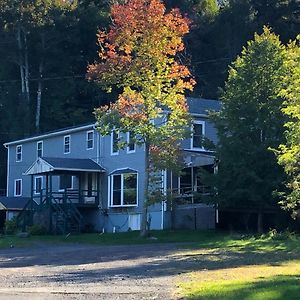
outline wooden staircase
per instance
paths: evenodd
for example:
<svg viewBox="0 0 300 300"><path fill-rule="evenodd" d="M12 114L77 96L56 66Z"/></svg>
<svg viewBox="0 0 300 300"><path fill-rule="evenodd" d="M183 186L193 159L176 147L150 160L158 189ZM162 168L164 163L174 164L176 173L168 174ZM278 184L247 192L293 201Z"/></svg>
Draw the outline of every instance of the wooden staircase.
<svg viewBox="0 0 300 300"><path fill-rule="evenodd" d="M82 222L82 216L80 212L76 206L71 200L66 197L62 199L51 196L43 199L39 204L31 198L17 217L17 225L20 230L26 231L27 227L32 225L37 224L44 226L50 234L56 234L79 233L81 232Z"/></svg>

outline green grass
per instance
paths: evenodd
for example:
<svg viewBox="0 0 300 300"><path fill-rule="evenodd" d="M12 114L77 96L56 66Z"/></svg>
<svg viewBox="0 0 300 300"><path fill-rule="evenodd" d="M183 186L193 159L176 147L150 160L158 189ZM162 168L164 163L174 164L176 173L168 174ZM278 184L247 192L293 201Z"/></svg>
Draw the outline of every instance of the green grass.
<svg viewBox="0 0 300 300"><path fill-rule="evenodd" d="M282 299L286 300L299 299L300 295L300 275L276 275L258 280L238 280L234 281L232 280L225 282L219 282L198 284L198 287L189 288L188 293L185 298L190 300L203 299L210 299L215 300L219 299L236 300L240 299L255 300L271 300Z"/></svg>
<svg viewBox="0 0 300 300"><path fill-rule="evenodd" d="M50 243L54 244L61 243L74 243L100 245L119 245L136 244L159 243L191 243L196 244L202 241L210 242L214 241L216 242L225 236L223 234L212 231L205 231L201 232L197 231L151 231L148 235L152 238L143 238L139 236L139 232L135 231L130 232L120 233L110 233L100 234L96 233L90 234L73 234L66 236L45 235L41 236L31 236L27 238L20 238L16 236L0 236L0 248L7 248L11 246L18 247L31 246L40 243Z"/></svg>
<svg viewBox="0 0 300 300"><path fill-rule="evenodd" d="M225 236L216 241L204 241L204 243L196 243L192 248L185 251L180 251L177 255L182 260L193 261L197 263L196 268L185 274L178 284L180 288L179 294L184 299L194 300L199 299L232 299L236 300L243 299L251 300L280 299L284 300L300 299L300 237L295 235L290 236L278 235L277 236L267 235L258 237L252 236L245 237L241 236Z"/></svg>

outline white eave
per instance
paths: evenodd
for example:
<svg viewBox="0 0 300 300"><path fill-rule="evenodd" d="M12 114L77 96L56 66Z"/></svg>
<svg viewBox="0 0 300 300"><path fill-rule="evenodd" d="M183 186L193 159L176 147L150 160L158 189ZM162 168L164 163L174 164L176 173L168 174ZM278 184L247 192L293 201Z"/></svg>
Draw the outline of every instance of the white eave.
<svg viewBox="0 0 300 300"><path fill-rule="evenodd" d="M33 141L60 135L64 135L84 130L87 130L91 128L94 128L95 124L96 123L94 123L86 125L65 129L59 130L44 134L26 138L10 142L5 143L3 144L6 148L9 146L17 144L20 144Z"/></svg>

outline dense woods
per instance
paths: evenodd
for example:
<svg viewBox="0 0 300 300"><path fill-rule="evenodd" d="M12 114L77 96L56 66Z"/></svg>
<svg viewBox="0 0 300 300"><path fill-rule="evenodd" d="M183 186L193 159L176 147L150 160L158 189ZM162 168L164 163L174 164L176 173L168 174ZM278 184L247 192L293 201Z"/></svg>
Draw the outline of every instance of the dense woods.
<svg viewBox="0 0 300 300"><path fill-rule="evenodd" d="M9 0L0 2L0 52L1 56L0 81L0 143L40 132L83 123L94 120L93 111L95 107L115 100L116 95L103 93L97 83L86 81L87 65L97 60L97 41L96 34L99 28L106 29L110 23L110 4L123 1L92 0L72 1L54 0ZM262 33L264 24L270 26L284 44L290 40L294 40L299 32L300 24L300 16L299 0L229 0L225 1L205 0L165 0L168 9L178 7L192 21L190 33L185 38L186 50L177 57L188 66L197 82L192 95L207 98L219 98L228 76L228 65L234 61L248 41L252 39L255 32ZM6 166L5 148L1 147L0 154L0 189L5 188Z"/></svg>

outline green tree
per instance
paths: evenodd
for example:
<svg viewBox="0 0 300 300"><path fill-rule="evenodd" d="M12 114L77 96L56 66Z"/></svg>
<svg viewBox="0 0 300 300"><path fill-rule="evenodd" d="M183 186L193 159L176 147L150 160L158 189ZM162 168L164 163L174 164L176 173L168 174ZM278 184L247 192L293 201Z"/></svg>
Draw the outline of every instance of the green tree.
<svg viewBox="0 0 300 300"><path fill-rule="evenodd" d="M285 174L282 169L277 163L275 154L268 148L276 148L283 140L283 129L284 119L281 109L283 99L280 95L286 70L285 65L285 47L281 43L278 37L265 26L262 35L255 34L254 40L248 42L247 47L243 49L241 55L231 65L228 79L225 85L225 89L222 95L222 111L212 116L218 131L219 141L217 148L217 156L220 161L219 169L215 183L218 192L217 201L221 206L244 209L258 212L257 228L260 233L263 229L263 213L267 208L274 207L276 200L272 195L274 191L280 188Z"/></svg>
<svg viewBox="0 0 300 300"><path fill-rule="evenodd" d="M187 67L176 61L176 54L184 49L182 38L188 31L188 20L182 17L178 10L172 10L167 14L163 3L159 0L129 0L125 5L112 5L112 16L113 22L108 33L99 31L98 38L101 47L99 52L100 62L89 66L88 73L88 78L99 83L109 91L115 85L120 91L119 97L116 103L96 110L97 127L101 134L108 135L113 129L122 132L131 132L136 142L145 145L145 166L144 199L142 210L141 235L146 235L147 209L150 203L150 195L152 191L150 173L158 169L162 169L176 165L179 146L179 140L183 138L186 132L189 120L184 92L192 89L194 82L190 77L190 73Z"/></svg>
<svg viewBox="0 0 300 300"><path fill-rule="evenodd" d="M288 177L286 182L287 192L283 193L283 200L280 202L285 209L289 210L294 218L299 218L300 214L299 212L300 206L300 49L299 44L300 36L298 40L290 43L287 49L287 70L285 80L286 85L282 91L282 95L285 99L282 111L287 115L288 120L285 124L286 129L285 133L286 139L286 143L280 145L278 155L278 163L283 166Z"/></svg>

